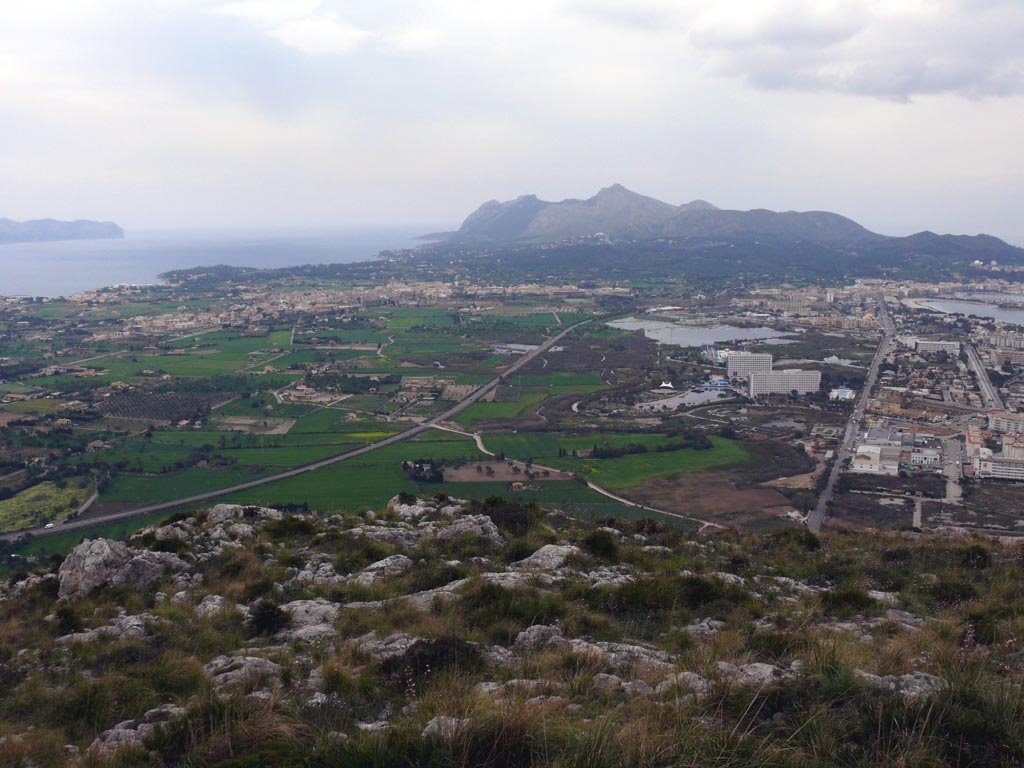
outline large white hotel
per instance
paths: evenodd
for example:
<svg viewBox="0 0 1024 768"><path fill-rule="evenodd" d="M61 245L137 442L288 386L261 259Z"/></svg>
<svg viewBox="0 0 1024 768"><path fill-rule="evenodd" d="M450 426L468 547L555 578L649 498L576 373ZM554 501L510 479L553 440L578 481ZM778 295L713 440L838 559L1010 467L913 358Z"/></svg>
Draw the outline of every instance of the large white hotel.
<svg viewBox="0 0 1024 768"><path fill-rule="evenodd" d="M777 370L763 372L751 372L749 379L749 397L754 398L760 395L775 394L788 394L794 391L800 395L819 391L821 380L821 372L817 371L797 369Z"/></svg>
<svg viewBox="0 0 1024 768"><path fill-rule="evenodd" d="M768 372L772 371L773 360L772 355L767 353L731 352L726 359L726 366L728 378L745 378L755 372Z"/></svg>

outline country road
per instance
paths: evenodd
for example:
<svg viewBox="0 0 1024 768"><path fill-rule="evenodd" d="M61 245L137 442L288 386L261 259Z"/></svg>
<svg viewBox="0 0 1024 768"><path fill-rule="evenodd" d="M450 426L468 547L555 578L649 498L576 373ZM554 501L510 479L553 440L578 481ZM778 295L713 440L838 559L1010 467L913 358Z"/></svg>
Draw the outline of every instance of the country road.
<svg viewBox="0 0 1024 768"><path fill-rule="evenodd" d="M0 541L14 541L25 535L38 536L50 535L169 510L180 506L209 500L321 469L337 463L370 453L380 448L406 440L428 431L441 422L452 419L477 402L503 382L509 376L530 363L575 330L592 322L592 318L569 326L534 349L525 354L500 375L485 384L441 414L429 420L389 437L346 452L268 476L212 491L90 518L86 520L72 520L48 529L41 526L0 534Z"/></svg>
<svg viewBox="0 0 1024 768"><path fill-rule="evenodd" d="M877 380L881 364L891 348L895 337L895 327L886 307L884 296L880 296L878 301L879 311L879 320L883 330L883 336L873 359L861 390L855 403L853 412L847 423L843 439L837 451L826 485L819 498L816 507L808 514L807 525L812 532L820 532L827 513L827 508L835 493L835 487L842 472L845 460L852 457L858 425L863 419L870 394Z"/></svg>

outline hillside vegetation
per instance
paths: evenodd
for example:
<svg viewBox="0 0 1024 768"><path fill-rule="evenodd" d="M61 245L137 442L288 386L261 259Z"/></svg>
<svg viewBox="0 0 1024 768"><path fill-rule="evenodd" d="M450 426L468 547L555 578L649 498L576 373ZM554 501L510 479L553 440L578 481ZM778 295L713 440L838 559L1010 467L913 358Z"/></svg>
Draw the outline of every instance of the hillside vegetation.
<svg viewBox="0 0 1024 768"><path fill-rule="evenodd" d="M728 532L701 538L649 520L590 523L498 499L468 502L400 496L377 514L328 517L225 504L146 528L127 542L89 540L45 571L14 576L0 598L0 766L425 766L1016 766L1024 763L1024 546L949 529L923 534L832 532L819 537L798 528L756 538Z"/></svg>

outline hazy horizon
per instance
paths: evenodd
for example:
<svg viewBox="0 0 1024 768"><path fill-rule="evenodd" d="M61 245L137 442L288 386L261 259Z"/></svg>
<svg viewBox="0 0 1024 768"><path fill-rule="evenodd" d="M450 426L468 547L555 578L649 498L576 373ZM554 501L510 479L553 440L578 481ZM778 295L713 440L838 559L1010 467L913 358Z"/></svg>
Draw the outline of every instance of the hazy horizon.
<svg viewBox="0 0 1024 768"><path fill-rule="evenodd" d="M159 2L37 0L30 4L7 3L0 13L0 165L8 182L0 191L0 217L114 220L128 231L278 228L453 227L482 202L532 193L550 200L589 196L613 182L674 204L701 197L724 209L833 210L883 234L984 232L1024 245L1024 158L1018 134L1024 119L1024 5L1012 0L787 0L781 3L639 0L626 6L604 0L527 0L513 4L418 0L367 3L336 0L167 0Z"/></svg>

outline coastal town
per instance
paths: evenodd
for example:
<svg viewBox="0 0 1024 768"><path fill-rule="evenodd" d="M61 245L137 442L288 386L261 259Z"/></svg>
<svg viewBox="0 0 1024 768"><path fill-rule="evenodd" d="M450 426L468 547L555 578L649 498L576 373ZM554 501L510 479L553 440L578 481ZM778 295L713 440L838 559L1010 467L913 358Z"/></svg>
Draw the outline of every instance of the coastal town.
<svg viewBox="0 0 1024 768"><path fill-rule="evenodd" d="M1024 490L1024 294L996 275L966 293L960 284L864 279L832 287L784 284L654 296L625 282L502 285L465 279L312 282L297 274L272 280L216 279L199 271L170 277L160 286L115 286L58 299L7 296L0 301L3 343L0 349L0 527L10 550L57 530L166 509L190 497L272 499L289 472L364 448L393 469L361 498L325 495L313 472L298 494L307 504L370 504L423 483L399 468L415 458L436 465L445 485L466 495L507 492L542 503L557 497L604 515L643 509L711 525L761 528L789 525L917 528L946 523L1014 533L1024 529L1016 504ZM688 441L696 434L712 438L701 450Z"/></svg>

